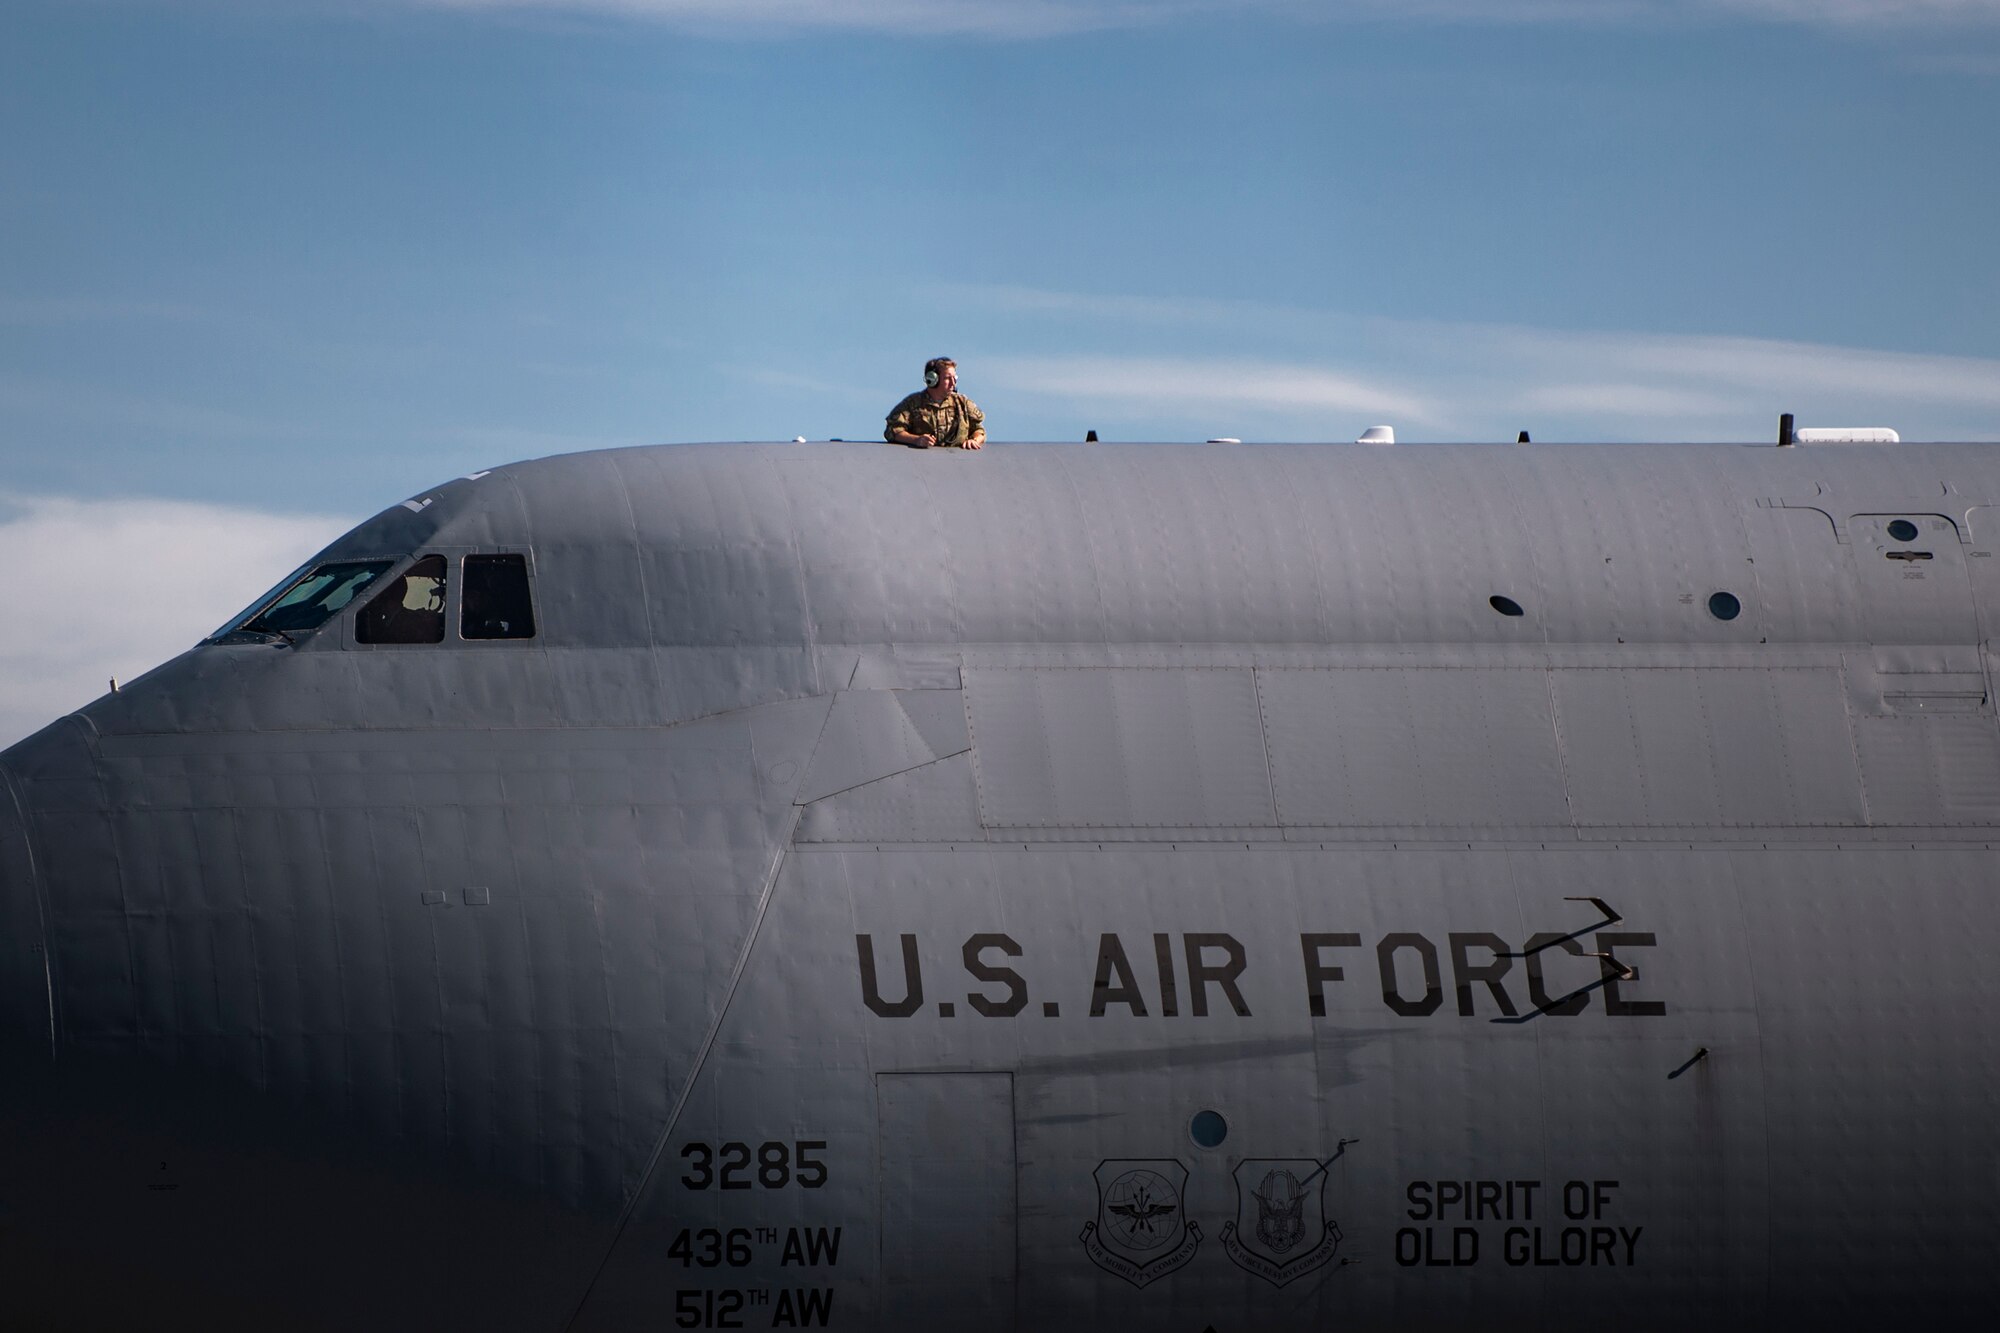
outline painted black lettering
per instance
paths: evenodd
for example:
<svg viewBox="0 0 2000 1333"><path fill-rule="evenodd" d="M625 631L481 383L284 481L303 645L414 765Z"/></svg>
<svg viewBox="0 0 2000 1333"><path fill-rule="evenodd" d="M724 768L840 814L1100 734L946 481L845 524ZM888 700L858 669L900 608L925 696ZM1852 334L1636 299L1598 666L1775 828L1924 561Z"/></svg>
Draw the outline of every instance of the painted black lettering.
<svg viewBox="0 0 2000 1333"><path fill-rule="evenodd" d="M1479 1234L1474 1227L1460 1226L1450 1229L1448 1249L1438 1227L1427 1227L1419 1231L1414 1228L1403 1228L1397 1235L1398 1262L1404 1266L1463 1267L1476 1265L1479 1257ZM1405 1234L1410 1238L1408 1243L1409 1257L1405 1258Z"/></svg>
<svg viewBox="0 0 2000 1333"><path fill-rule="evenodd" d="M1178 1015L1176 980L1174 972L1170 934L1156 933L1153 938L1156 967L1160 991L1160 1012L1163 1017L1174 1017Z"/></svg>
<svg viewBox="0 0 2000 1333"><path fill-rule="evenodd" d="M1406 1198L1410 1205L1407 1214L1410 1219L1416 1221L1426 1221L1431 1217L1432 1209L1430 1198L1431 1185L1428 1181L1410 1181L1406 1189Z"/></svg>
<svg viewBox="0 0 2000 1333"><path fill-rule="evenodd" d="M752 1155L748 1144L741 1142L730 1142L719 1145L722 1165L719 1176L721 1190L748 1190L752 1188L749 1173Z"/></svg>
<svg viewBox="0 0 2000 1333"><path fill-rule="evenodd" d="M837 1226L830 1229L822 1227L806 1228L789 1227L780 1266L806 1266L837 1265L843 1227Z"/></svg>
<svg viewBox="0 0 2000 1333"><path fill-rule="evenodd" d="M834 1292L833 1288L802 1288L798 1289L780 1289L778 1303L772 1319L771 1327L826 1327L832 1311Z"/></svg>
<svg viewBox="0 0 2000 1333"><path fill-rule="evenodd" d="M1310 1014L1317 1019L1327 1015L1324 983L1344 980L1343 968L1322 961L1322 951L1329 948L1359 948L1361 936L1351 933L1308 933L1301 936Z"/></svg>
<svg viewBox="0 0 2000 1333"><path fill-rule="evenodd" d="M1512 966L1506 944L1497 935L1481 932L1451 932L1448 936L1460 1016L1470 1016L1474 1013L1473 984L1484 982L1503 1016L1517 1016L1516 1008L1500 982ZM1469 962L1468 951L1475 948L1486 950L1494 956L1487 964L1476 967Z"/></svg>
<svg viewBox="0 0 2000 1333"><path fill-rule="evenodd" d="M740 1316L745 1304L743 1292L735 1289L720 1290L683 1289L676 1291L675 1326L682 1328L709 1328L740 1329L744 1327Z"/></svg>
<svg viewBox="0 0 2000 1333"><path fill-rule="evenodd" d="M1114 1003L1126 1005L1135 1017L1146 1017L1147 1011L1132 968L1121 941L1115 933L1106 933L1101 936L1092 994L1090 1017L1104 1016L1107 1006Z"/></svg>
<svg viewBox="0 0 2000 1333"><path fill-rule="evenodd" d="M1536 1227L1533 1233L1533 1262L1535 1266L1560 1266L1560 1255L1544 1253L1543 1241L1545 1231L1543 1227Z"/></svg>
<svg viewBox="0 0 2000 1333"><path fill-rule="evenodd" d="M888 1002L883 999L879 988L872 936L858 933L856 939L864 1002L872 1012L882 1017L905 1018L917 1012L922 1003L923 995L921 972L917 952L917 940L915 934L904 934L900 936L905 985L905 998L896 1002Z"/></svg>
<svg viewBox="0 0 2000 1333"><path fill-rule="evenodd" d="M1559 948L1574 956L1582 956L1585 951L1578 939L1549 932L1541 932L1529 938L1525 949L1530 1001L1536 1012L1561 1016L1573 1016L1584 1011L1591 999L1587 991L1568 995L1559 1001L1548 993L1542 963L1543 952L1550 947Z"/></svg>
<svg viewBox="0 0 2000 1333"><path fill-rule="evenodd" d="M1395 1240L1396 1248L1396 1262L1401 1266L1409 1267L1418 1265L1422 1261L1423 1241L1423 1233L1414 1228L1402 1228L1397 1231Z"/></svg>
<svg viewBox="0 0 2000 1333"><path fill-rule="evenodd" d="M1425 1016L1436 1012L1443 1000L1437 952L1434 945L1421 934L1404 932L1386 935L1378 944L1377 950L1384 1001L1392 1011L1403 1016ZM1401 949L1414 949L1418 954L1425 981L1425 993L1421 1000L1413 1001L1403 998L1398 987L1395 966L1395 955Z"/></svg>
<svg viewBox="0 0 2000 1333"><path fill-rule="evenodd" d="M1236 982L1247 966L1244 946L1233 936L1225 933L1192 933L1185 936L1185 956L1193 1017L1208 1017L1208 985L1212 982L1220 985L1235 1014L1241 1018L1252 1015ZM1220 965L1209 965L1202 960L1204 949L1223 949L1228 959Z"/></svg>
<svg viewBox="0 0 2000 1333"><path fill-rule="evenodd" d="M804 1189L818 1189L824 1186L828 1178L828 1170L826 1162L814 1155L827 1149L827 1141L801 1140L795 1143L794 1152L798 1169L796 1177L798 1184Z"/></svg>
<svg viewBox="0 0 2000 1333"><path fill-rule="evenodd" d="M1010 1017L1020 1014L1027 1004L1026 986L1022 977L1009 967L985 965L978 955L989 949L998 949L1008 957L1017 958L1022 955L1022 947L1008 935L995 933L973 935L964 944L962 954L966 971L979 981L1005 984L1008 998L996 1000L974 993L968 993L967 1000L977 1013L990 1017Z"/></svg>
<svg viewBox="0 0 2000 1333"><path fill-rule="evenodd" d="M1611 1016L1663 1016L1667 1010L1663 1001L1628 1001L1621 995L1618 969L1609 957L1599 960L1605 979L1606 1013ZM1599 932L1595 935L1598 950L1612 955L1618 947L1656 947L1656 938L1653 932Z"/></svg>
<svg viewBox="0 0 2000 1333"><path fill-rule="evenodd" d="M684 1145L680 1154L682 1158L691 1160L693 1165L690 1173L682 1178L683 1187L694 1190L705 1190L713 1183L714 1175L713 1167L714 1153L712 1147L705 1143L693 1142Z"/></svg>

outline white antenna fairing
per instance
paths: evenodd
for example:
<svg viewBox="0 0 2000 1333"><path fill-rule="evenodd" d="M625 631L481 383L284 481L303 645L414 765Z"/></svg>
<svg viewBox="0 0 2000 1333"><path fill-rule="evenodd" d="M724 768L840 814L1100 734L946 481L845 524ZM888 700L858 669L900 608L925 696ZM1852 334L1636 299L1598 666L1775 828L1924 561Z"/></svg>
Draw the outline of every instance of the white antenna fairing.
<svg viewBox="0 0 2000 1333"><path fill-rule="evenodd" d="M1883 427L1850 427L1846 428L1797 428L1794 437L1799 444L1859 443L1888 444L1900 443L1900 435L1895 429Z"/></svg>

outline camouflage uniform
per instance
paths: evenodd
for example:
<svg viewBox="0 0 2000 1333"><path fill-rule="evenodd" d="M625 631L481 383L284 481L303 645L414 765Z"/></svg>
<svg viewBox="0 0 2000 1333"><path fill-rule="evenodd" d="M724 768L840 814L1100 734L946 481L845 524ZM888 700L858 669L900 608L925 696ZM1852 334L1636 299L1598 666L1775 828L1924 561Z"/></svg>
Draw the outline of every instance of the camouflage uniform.
<svg viewBox="0 0 2000 1333"><path fill-rule="evenodd" d="M984 418L979 408L965 395L953 392L940 403L932 403L926 391L918 391L902 399L887 417L883 438L894 442L894 431L900 430L915 435L933 435L939 447L963 447L971 435L983 428Z"/></svg>

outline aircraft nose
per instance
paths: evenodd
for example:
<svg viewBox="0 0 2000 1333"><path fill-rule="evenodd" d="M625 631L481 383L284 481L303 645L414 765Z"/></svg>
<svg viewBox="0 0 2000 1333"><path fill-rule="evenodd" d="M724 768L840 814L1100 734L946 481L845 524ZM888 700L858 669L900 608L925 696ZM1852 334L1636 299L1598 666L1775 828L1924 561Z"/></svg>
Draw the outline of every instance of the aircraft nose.
<svg viewBox="0 0 2000 1333"><path fill-rule="evenodd" d="M52 1010L42 906L19 786L5 768L0 768L0 1040L10 1046L25 1046L53 1053Z"/></svg>

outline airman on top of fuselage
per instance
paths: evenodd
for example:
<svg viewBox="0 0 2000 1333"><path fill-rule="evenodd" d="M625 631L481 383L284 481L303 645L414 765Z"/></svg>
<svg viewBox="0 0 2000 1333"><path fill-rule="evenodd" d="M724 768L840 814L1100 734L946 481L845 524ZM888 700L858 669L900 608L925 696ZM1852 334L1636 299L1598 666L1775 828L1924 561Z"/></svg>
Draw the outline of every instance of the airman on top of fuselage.
<svg viewBox="0 0 2000 1333"><path fill-rule="evenodd" d="M925 388L902 399L887 416L884 439L918 448L957 447L973 450L982 449L986 438L983 413L968 397L957 392L956 362L945 356L927 361L924 370Z"/></svg>

